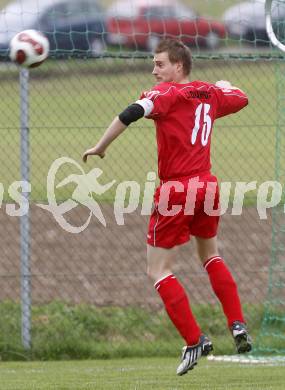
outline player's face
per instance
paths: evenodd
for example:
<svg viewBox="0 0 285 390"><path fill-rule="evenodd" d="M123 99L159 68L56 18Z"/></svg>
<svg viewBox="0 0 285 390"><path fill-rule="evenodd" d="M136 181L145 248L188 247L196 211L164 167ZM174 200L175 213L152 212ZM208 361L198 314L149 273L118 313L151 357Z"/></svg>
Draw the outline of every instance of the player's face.
<svg viewBox="0 0 285 390"><path fill-rule="evenodd" d="M156 79L157 83L166 82L179 82L181 77L182 65L181 63L176 63L172 64L169 60L168 53L166 52L161 52L163 53L158 53L154 55L154 59L153 60L154 64L154 68L152 73Z"/></svg>

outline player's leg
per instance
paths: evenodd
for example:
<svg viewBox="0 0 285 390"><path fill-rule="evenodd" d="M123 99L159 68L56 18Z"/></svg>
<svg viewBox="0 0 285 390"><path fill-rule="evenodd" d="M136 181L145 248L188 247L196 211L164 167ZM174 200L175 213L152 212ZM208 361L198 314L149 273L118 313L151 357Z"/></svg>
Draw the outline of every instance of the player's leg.
<svg viewBox="0 0 285 390"><path fill-rule="evenodd" d="M173 205L181 205L181 208L185 202L185 193L173 191L169 192L166 198L161 185L156 191L154 198L155 207L149 221L147 245L147 274L153 280L155 287L159 294L165 306L167 312L174 325L185 340L187 345L193 345L198 343L201 331L192 313L187 295L183 287L176 277L172 274L172 268L177 252L177 246L189 240L189 229L182 208L175 215L167 216L161 213L161 207L162 203L169 211Z"/></svg>
<svg viewBox="0 0 285 390"><path fill-rule="evenodd" d="M162 300L169 316L175 326L185 341L187 345L193 345L198 343L201 334L201 331L192 312L188 298L184 288L176 277L172 272L172 267L176 253L176 248L166 249L147 245L147 275L153 280L154 285Z"/></svg>
<svg viewBox="0 0 285 390"><path fill-rule="evenodd" d="M228 325L231 330L236 343L237 349L239 353L247 352L251 350L251 339L246 328L241 304L238 291L237 285L229 269L220 255L218 251L217 236L214 237L205 239L205 238L196 237L197 248L200 259L204 267L207 272L213 289L222 306L224 312L227 319Z"/></svg>
<svg viewBox="0 0 285 390"><path fill-rule="evenodd" d="M208 274L213 290L221 303L228 322L229 327L231 327L234 321L244 322L243 314L238 292L237 285L230 271L224 261L219 254L217 244L217 237L207 239L196 237L198 254L203 265Z"/></svg>
<svg viewBox="0 0 285 390"><path fill-rule="evenodd" d="M221 304L236 343L238 352L248 352L251 348L251 340L248 335L244 322L243 314L237 287L236 283L230 271L218 252L217 235L219 220L219 191L217 179L214 175L206 175L204 178L206 184L202 191L198 192L195 213L190 225L190 233L196 237L198 253L206 271L207 271L213 289Z"/></svg>
<svg viewBox="0 0 285 390"><path fill-rule="evenodd" d="M212 349L212 344L206 336L201 334L200 328L192 312L188 298L184 288L172 272L172 267L176 253L176 248L167 249L156 247L149 245L147 247L147 273L155 283L155 287L161 298L164 304L166 311L177 330L184 339L187 345L183 349L182 360L177 370L177 375L183 375L193 368L197 364L197 360L203 355L207 355Z"/></svg>
<svg viewBox="0 0 285 390"><path fill-rule="evenodd" d="M219 256L217 237L217 236L207 239L200 238L196 236L195 238L197 246L197 251L200 259L202 263L208 259L212 257Z"/></svg>
<svg viewBox="0 0 285 390"><path fill-rule="evenodd" d="M182 244L186 243L190 238L189 231L189 220L192 216L185 215L183 211L186 199L188 181L182 182L178 185L184 185L185 191L177 191L173 188L168 192L164 192L165 188L163 185L157 189L154 198L154 209L149 222L147 240L148 244L147 249L147 273L153 281L156 289L160 296L164 304L166 310L170 318L180 334L185 340L186 346L183 350L182 361L177 370L177 375L182 375L194 367L200 357L209 353L212 348L212 343L202 334L199 326L191 310L190 303L185 290L181 283L172 272L172 268L177 252L177 247ZM173 210L173 206L178 211L170 216L165 214L164 210Z"/></svg>

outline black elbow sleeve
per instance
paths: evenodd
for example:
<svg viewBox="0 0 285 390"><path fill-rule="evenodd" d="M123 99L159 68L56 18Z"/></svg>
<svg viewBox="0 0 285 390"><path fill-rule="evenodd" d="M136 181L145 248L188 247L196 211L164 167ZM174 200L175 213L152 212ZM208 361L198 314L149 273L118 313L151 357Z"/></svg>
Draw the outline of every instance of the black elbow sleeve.
<svg viewBox="0 0 285 390"><path fill-rule="evenodd" d="M118 116L121 122L127 126L131 123L136 121L144 116L144 109L140 104L134 103L129 106L122 112Z"/></svg>

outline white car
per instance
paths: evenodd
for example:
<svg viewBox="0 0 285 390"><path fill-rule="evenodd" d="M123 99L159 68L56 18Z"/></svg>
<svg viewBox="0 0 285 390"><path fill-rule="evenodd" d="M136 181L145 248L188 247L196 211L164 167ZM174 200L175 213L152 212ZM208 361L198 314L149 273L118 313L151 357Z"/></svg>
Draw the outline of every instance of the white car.
<svg viewBox="0 0 285 390"><path fill-rule="evenodd" d="M269 39L266 31L265 16L265 0L253 0L239 3L227 9L223 16L223 20L225 24L229 36L256 43L268 43ZM275 26L283 24L285 16L285 3L278 3L278 6L272 8L272 19ZM283 26L281 30L285 30Z"/></svg>

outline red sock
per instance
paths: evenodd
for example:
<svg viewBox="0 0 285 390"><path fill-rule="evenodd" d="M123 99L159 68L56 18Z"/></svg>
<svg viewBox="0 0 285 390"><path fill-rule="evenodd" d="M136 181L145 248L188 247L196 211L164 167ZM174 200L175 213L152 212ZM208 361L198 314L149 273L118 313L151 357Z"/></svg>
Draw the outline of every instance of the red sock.
<svg viewBox="0 0 285 390"><path fill-rule="evenodd" d="M227 267L223 260L220 256L216 256L209 259L204 263L204 267L208 273L212 287L216 295L222 304L223 310L227 319L229 328L235 320L236 321L244 322L243 314L236 283L231 273Z"/></svg>
<svg viewBox="0 0 285 390"><path fill-rule="evenodd" d="M184 289L178 281L174 275L169 275L155 284L155 287L160 295L164 303L167 312L170 318L177 329L186 342L187 346L198 344L201 333L201 331L197 323L191 310L189 302L186 294Z"/></svg>

